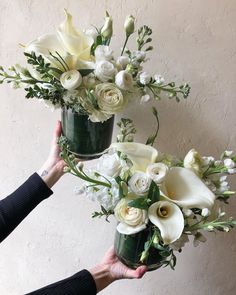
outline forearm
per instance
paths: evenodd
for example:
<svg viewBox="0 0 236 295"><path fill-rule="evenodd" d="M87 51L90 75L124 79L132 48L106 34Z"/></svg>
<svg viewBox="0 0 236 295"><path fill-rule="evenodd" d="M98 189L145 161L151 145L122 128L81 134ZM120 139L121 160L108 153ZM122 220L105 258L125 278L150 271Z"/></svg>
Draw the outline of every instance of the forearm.
<svg viewBox="0 0 236 295"><path fill-rule="evenodd" d="M0 201L0 242L5 239L24 218L43 200L48 197L53 193L48 187L42 179L35 173L23 184L14 192L10 195L4 199Z"/></svg>

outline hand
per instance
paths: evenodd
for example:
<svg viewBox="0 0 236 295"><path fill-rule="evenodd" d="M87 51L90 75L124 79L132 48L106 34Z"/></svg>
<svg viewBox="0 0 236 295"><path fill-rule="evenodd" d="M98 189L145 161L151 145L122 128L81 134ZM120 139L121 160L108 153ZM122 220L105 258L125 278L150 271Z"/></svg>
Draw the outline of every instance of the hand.
<svg viewBox="0 0 236 295"><path fill-rule="evenodd" d="M55 128L51 145L51 149L50 150L49 155L46 161L38 172L38 173L45 182L50 188L57 182L64 173L63 171L65 166L66 166L65 162L60 158L60 149L58 143L57 145L57 141L60 136L62 132L61 122L59 121L58 121Z"/></svg>
<svg viewBox="0 0 236 295"><path fill-rule="evenodd" d="M131 269L126 266L121 262L119 260L115 253L114 248L115 247L111 247L106 253L100 264L99 264L92 269L90 271L95 281L97 288L97 292L101 291L103 289L113 282L120 279L132 279L136 278L137 279L142 278L142 277L145 273L147 271L147 267L145 266L141 266L139 267L135 270Z"/></svg>

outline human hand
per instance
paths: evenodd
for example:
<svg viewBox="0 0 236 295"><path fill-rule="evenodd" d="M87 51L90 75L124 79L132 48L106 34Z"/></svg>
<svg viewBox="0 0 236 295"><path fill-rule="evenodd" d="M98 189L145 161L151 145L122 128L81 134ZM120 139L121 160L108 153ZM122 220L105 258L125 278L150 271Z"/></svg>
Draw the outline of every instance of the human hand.
<svg viewBox="0 0 236 295"><path fill-rule="evenodd" d="M64 173L63 171L65 166L66 166L65 162L60 157L60 149L58 144L57 141L60 136L62 132L62 128L60 120L59 122L58 120L56 126L54 130L53 139L51 144L51 148L47 159L39 171L37 172L45 182L50 188L57 182Z"/></svg>
<svg viewBox="0 0 236 295"><path fill-rule="evenodd" d="M99 264L90 270L90 272L92 275L95 281L97 288L97 292L101 291L103 289L113 282L120 279L137 279L142 278L142 277L145 273L147 271L147 267L145 266L141 266L134 270L129 268L121 262L119 260L115 253L114 248L115 247L111 247L106 253L100 264Z"/></svg>

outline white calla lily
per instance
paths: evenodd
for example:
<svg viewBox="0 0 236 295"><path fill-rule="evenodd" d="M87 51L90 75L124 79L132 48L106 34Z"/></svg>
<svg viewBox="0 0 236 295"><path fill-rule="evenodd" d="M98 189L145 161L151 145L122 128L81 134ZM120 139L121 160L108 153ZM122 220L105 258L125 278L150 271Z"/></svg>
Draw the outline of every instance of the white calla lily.
<svg viewBox="0 0 236 295"><path fill-rule="evenodd" d="M166 177L161 187L161 190L165 198L175 203L184 208L198 208L202 209L206 208L210 209L213 205L215 200L215 196L212 192L202 181L192 170L186 168L176 167L172 167Z"/></svg>
<svg viewBox="0 0 236 295"><path fill-rule="evenodd" d="M169 244L174 242L178 239L179 239L183 231L184 227L184 218L182 213L179 207L175 204L171 202L165 201L160 201L151 205L148 210L148 216L151 222L156 226L157 226L160 231L164 244Z"/></svg>
<svg viewBox="0 0 236 295"><path fill-rule="evenodd" d="M39 55L41 55L54 66L62 70L65 70L65 66L60 62L56 59L51 56L50 53L56 56L60 59L59 55L64 59L69 68L69 69L66 68L66 70L78 69L95 69L95 64L92 59L90 54L90 50L93 43L93 38L77 31L74 27L72 23L72 17L65 9L66 17L65 21L58 28L57 34L50 34L42 36L28 44L25 49L25 52L31 53L32 51Z"/></svg>
<svg viewBox="0 0 236 295"><path fill-rule="evenodd" d="M145 172L148 165L155 162L157 158L158 154L157 150L151 146L139 143L133 142L126 142L122 143L115 143L111 144L110 148L113 148L120 152L121 152L126 155L132 161L133 165L131 169L134 171L140 171Z"/></svg>

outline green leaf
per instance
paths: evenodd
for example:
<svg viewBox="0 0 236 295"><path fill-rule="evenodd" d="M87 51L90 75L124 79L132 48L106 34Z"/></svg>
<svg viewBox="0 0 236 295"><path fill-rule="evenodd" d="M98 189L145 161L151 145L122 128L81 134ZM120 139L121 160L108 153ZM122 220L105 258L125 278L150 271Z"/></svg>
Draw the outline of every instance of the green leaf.
<svg viewBox="0 0 236 295"><path fill-rule="evenodd" d="M129 206L132 207L138 208L141 209L147 210L149 206L148 203L148 201L146 197L141 197L136 199L135 199L129 202L128 203Z"/></svg>
<svg viewBox="0 0 236 295"><path fill-rule="evenodd" d="M151 184L149 189L147 198L150 200L151 200L149 204L149 206L154 203L159 201L160 199L160 192L159 188L156 183L152 180Z"/></svg>
<svg viewBox="0 0 236 295"><path fill-rule="evenodd" d="M93 69L82 69L78 70L80 73L82 77L86 76L93 72L95 70Z"/></svg>

